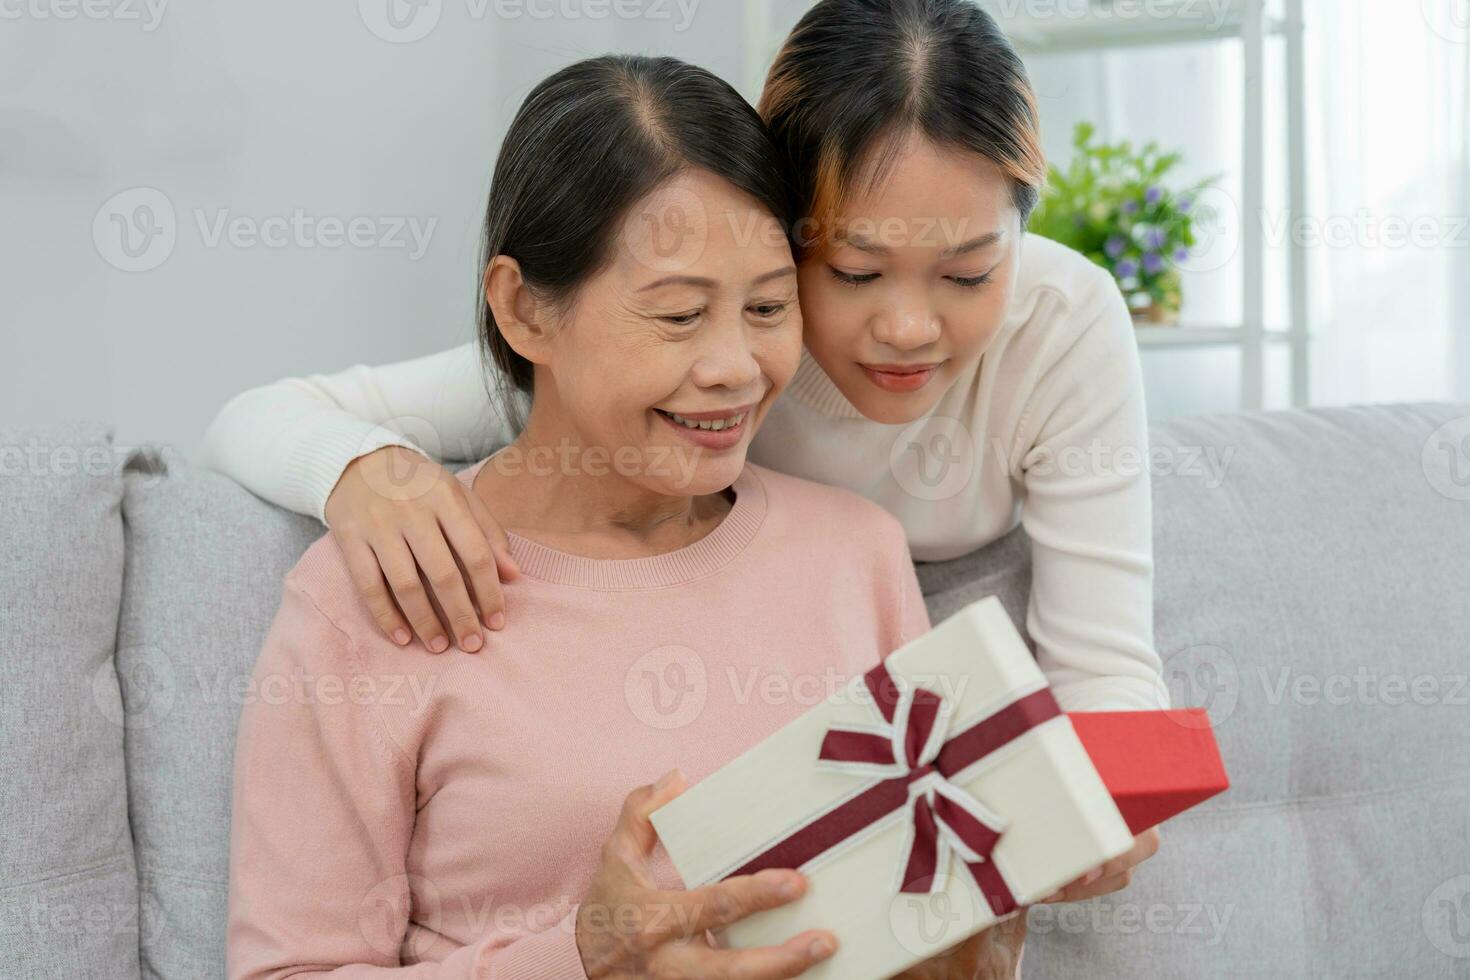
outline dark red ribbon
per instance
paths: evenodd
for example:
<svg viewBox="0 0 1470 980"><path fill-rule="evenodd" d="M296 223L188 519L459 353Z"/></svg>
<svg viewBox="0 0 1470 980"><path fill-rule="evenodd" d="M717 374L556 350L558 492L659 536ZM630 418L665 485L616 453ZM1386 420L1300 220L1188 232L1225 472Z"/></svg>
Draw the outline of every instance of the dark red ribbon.
<svg viewBox="0 0 1470 980"><path fill-rule="evenodd" d="M845 803L805 825L726 876L751 874L767 868L798 868L909 803L909 785L936 772L945 781L1040 724L1062 713L1050 689L1045 687L1018 699L943 742L930 762L920 761L942 711L943 698L924 688L916 688L907 696L881 662L863 678L885 721L892 727L905 699L908 705L900 759L894 759L894 739L886 735L834 728L826 734L820 754L821 760L898 767L902 773L882 780ZM915 794L912 804L913 843L901 879L902 892L928 892L937 878L942 820L981 860L963 860L995 915L1005 915L1019 906L1008 885L989 857L1000 837L1000 831L942 792Z"/></svg>

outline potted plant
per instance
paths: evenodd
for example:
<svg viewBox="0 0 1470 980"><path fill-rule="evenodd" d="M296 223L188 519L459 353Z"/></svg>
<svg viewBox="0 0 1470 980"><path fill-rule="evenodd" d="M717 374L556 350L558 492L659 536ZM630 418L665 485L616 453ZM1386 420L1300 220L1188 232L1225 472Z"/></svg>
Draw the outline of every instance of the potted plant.
<svg viewBox="0 0 1470 980"><path fill-rule="evenodd" d="M1095 126L1080 122L1074 131L1074 156L1065 170L1052 166L1041 201L1030 222L1031 231L1074 248L1109 271L1117 281L1137 320L1153 323L1177 323L1181 302L1179 263L1187 260L1196 242L1193 228L1199 192L1215 183L1215 177L1185 187L1170 188L1164 180L1183 158L1178 152L1164 153L1152 141L1136 152L1128 141L1116 144L1094 143Z"/></svg>

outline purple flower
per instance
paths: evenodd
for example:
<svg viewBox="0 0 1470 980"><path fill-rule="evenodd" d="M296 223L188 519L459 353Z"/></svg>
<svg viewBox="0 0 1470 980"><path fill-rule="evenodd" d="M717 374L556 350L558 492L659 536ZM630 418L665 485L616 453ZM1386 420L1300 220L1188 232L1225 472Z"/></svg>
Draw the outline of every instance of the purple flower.
<svg viewBox="0 0 1470 980"><path fill-rule="evenodd" d="M1122 207L1123 214L1132 215L1137 213L1139 209L1139 205L1137 201L1129 199L1123 202Z"/></svg>
<svg viewBox="0 0 1470 980"><path fill-rule="evenodd" d="M1146 252L1143 258L1143 267L1146 272L1151 275L1155 275L1159 273L1163 270L1164 264L1162 256L1156 252Z"/></svg>
<svg viewBox="0 0 1470 980"><path fill-rule="evenodd" d="M1163 189L1155 185L1148 188L1145 194L1145 202L1149 205L1156 205L1163 199Z"/></svg>
<svg viewBox="0 0 1470 980"><path fill-rule="evenodd" d="M1188 212L1194 204L1192 197L1188 196L1182 196L1176 203L1178 210L1182 212Z"/></svg>
<svg viewBox="0 0 1470 980"><path fill-rule="evenodd" d="M1152 228L1147 231L1144 236L1144 244L1146 248L1154 250L1161 250L1164 246L1166 237L1163 231L1157 228Z"/></svg>
<svg viewBox="0 0 1470 980"><path fill-rule="evenodd" d="M1138 274L1139 268L1138 263L1132 259L1125 259L1117 263L1115 270L1117 277L1124 279L1129 279L1134 277Z"/></svg>
<svg viewBox="0 0 1470 980"><path fill-rule="evenodd" d="M1173 257L1176 262L1183 262L1187 260L1190 254L1188 248L1184 246L1179 246L1175 251Z"/></svg>
<svg viewBox="0 0 1470 980"><path fill-rule="evenodd" d="M1109 238L1105 244L1104 250L1109 258L1116 259L1122 255L1126 248L1127 242L1122 236L1115 235Z"/></svg>

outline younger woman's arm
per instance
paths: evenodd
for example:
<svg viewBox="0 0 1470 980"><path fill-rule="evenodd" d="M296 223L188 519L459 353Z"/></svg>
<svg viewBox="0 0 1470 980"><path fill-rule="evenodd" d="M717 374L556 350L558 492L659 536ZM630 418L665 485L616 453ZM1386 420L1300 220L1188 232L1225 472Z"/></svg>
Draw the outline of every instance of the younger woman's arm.
<svg viewBox="0 0 1470 980"><path fill-rule="evenodd" d="M453 639L462 650L473 653L483 646L482 626L497 630L504 622L501 582L516 575L503 531L490 513L438 460L477 460L514 437L497 399L489 397L474 343L380 368L356 365L337 374L285 379L240 393L224 406L204 436L202 461L270 502L327 523L346 560L363 603L385 635L406 646L415 633L427 649L442 653Z"/></svg>
<svg viewBox="0 0 1470 980"><path fill-rule="evenodd" d="M1126 304L1110 278L1099 269L1094 277L1092 297L1078 296L1073 312L1087 318L1077 330L1057 331L1028 401L1019 432L1023 489L1022 522L1032 543L1032 581L1026 622L1039 662L1065 711L1167 708L1169 697L1153 642L1152 514L1148 438L1142 378L1134 330Z"/></svg>
<svg viewBox="0 0 1470 980"><path fill-rule="evenodd" d="M333 374L286 378L238 394L222 408L203 437L202 462L277 505L325 521L326 501L348 463L383 446L400 445L436 460L475 461L514 437L496 402L488 397L476 345L469 343L439 353L384 366L357 365Z"/></svg>

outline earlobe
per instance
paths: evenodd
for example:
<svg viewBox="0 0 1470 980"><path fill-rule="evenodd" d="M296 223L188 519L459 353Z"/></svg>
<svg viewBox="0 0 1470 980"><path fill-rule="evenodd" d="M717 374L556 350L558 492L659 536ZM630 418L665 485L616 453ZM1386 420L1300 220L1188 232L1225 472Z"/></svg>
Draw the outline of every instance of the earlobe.
<svg viewBox="0 0 1470 980"><path fill-rule="evenodd" d="M483 285L487 302L500 332L512 349L531 362L538 363L543 359L539 354L548 334L547 325L543 321L545 309L524 279L519 263L512 257L505 255L496 255L485 269Z"/></svg>

